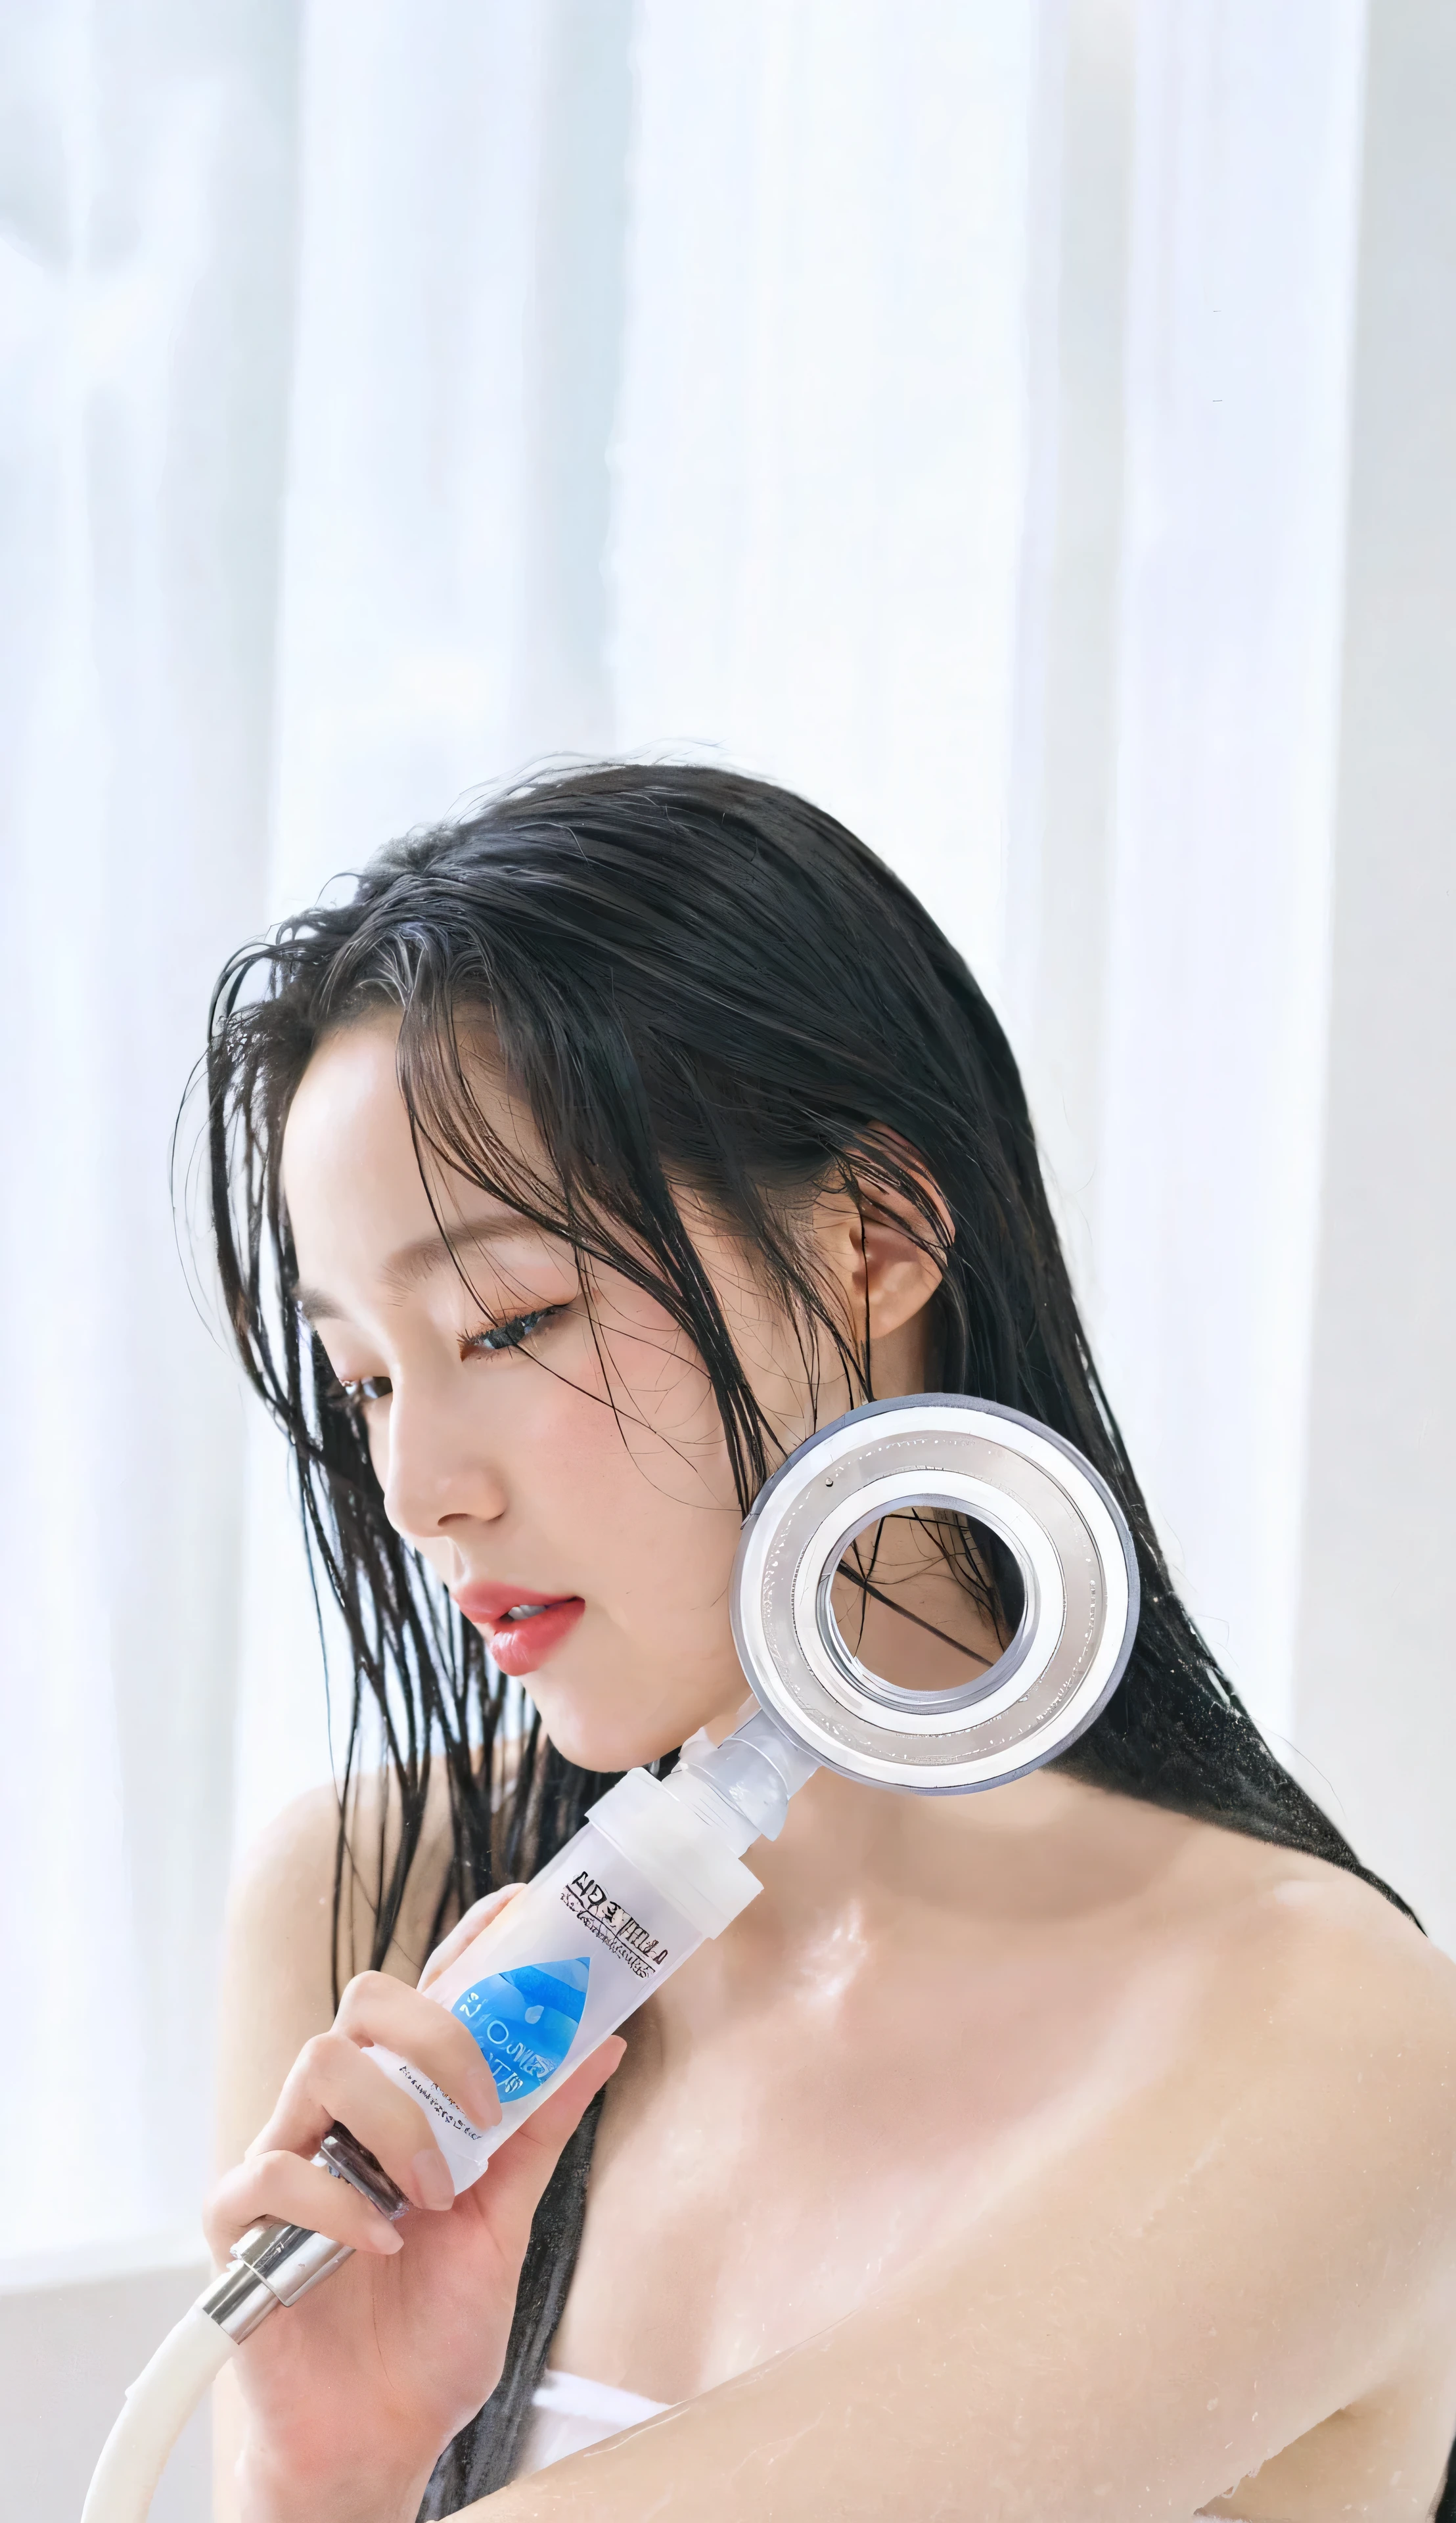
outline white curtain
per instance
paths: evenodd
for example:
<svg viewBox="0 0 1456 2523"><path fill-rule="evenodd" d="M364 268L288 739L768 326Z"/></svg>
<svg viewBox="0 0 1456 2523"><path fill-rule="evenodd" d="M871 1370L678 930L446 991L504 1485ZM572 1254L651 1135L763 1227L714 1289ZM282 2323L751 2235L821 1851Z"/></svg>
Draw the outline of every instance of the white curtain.
<svg viewBox="0 0 1456 2523"><path fill-rule="evenodd" d="M293 254L294 30L287 10L162 9L35 0L5 11L0 278L4 980L0 1303L5 1428L0 1496L4 1701L0 1862L5 1935L0 2146L15 2168L0 2217L0 2248L18 2254L191 2219L205 2165L211 1982L227 1860L245 1416L233 1374L187 1295L168 1205L168 1132L201 1039L209 976L261 914Z"/></svg>
<svg viewBox="0 0 1456 2523"><path fill-rule="evenodd" d="M869 0L812 0L800 7L647 0L640 14L625 371L613 463L613 671L619 742L648 749L693 739L799 785L874 839L994 984L1001 952L1017 589L1026 436L1026 216L1035 13L995 0L937 0L901 12Z"/></svg>
<svg viewBox="0 0 1456 2523"><path fill-rule="evenodd" d="M316 1641L279 1452L189 1302L170 1237L166 1138L223 952L395 833L533 758L572 751L704 748L802 785L900 867L971 959L1021 1048L1101 1355L1198 1610L1273 1730L1290 1735L1322 1085L1364 24L1358 0L314 0L305 9L35 0L8 13L10 154L0 259L6 523L6 1044L5 1881L13 1921L2 1992L15 2050L46 2072L4 2082L7 2160L36 2166L32 2189L8 2184L0 2250L21 2253L185 2221L201 2187L211 1963L229 1846L329 1765ZM101 2044L112 2126L104 2159L89 2149Z"/></svg>
<svg viewBox="0 0 1456 2523"><path fill-rule="evenodd" d="M1106 881L1099 1147L1087 1193L1095 1315L1111 1391L1196 1611L1265 1726L1285 1742L1296 1734L1293 1685L1311 1312L1318 1220L1364 25L1363 0L1229 1L1148 11L1138 46L1126 309L1124 471L1113 727L1115 783Z"/></svg>

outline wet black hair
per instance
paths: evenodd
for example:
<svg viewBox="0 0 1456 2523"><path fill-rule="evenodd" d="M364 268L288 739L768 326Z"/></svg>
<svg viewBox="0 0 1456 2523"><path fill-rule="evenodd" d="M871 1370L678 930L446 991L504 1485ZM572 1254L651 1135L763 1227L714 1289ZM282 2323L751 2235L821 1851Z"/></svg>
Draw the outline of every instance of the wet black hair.
<svg viewBox="0 0 1456 2523"><path fill-rule="evenodd" d="M835 1315L794 1231L806 1196L835 1184L870 1213L889 1193L908 1205L942 1272L933 1309L933 1384L1026 1411L1082 1450L1118 1498L1136 1540L1142 1587L1141 1628L1122 1687L1060 1766L1097 1785L1323 1858L1388 1892L1273 1754L1178 1598L1088 1344L1048 1202L1023 1088L1003 1029L964 963L907 886L834 818L781 788L713 767L606 764L513 785L466 816L383 848L344 899L316 907L232 958L212 998L208 1062L211 1218L228 1318L249 1376L294 1448L311 1564L341 1611L353 1670L335 1890L336 1955L348 1870L367 1863L348 1831L367 1715L381 1726L392 1791L390 1822L368 1858L375 1967L388 1951L420 1844L432 1773L444 1764L451 1847L435 1925L549 1858L611 1781L569 1764L532 1721L509 1779L501 1756L505 1695L482 1643L387 1519L358 1413L338 1401L326 1356L290 1299L296 1265L280 1170L284 1125L305 1067L325 1035L380 1008L399 1015L399 1074L426 1172L446 1165L576 1248L585 1274L617 1269L656 1297L704 1361L744 1511L779 1456L678 1205L688 1189L745 1240L812 1358L816 1330L835 1343L860 1396L869 1398L868 1348ZM536 2221L501 2385L441 2459L423 2512L442 2516L505 2483L569 2283L584 2213L595 2112L564 2155ZM540 1135L539 1168L493 1135L472 1086L485 1038Z"/></svg>

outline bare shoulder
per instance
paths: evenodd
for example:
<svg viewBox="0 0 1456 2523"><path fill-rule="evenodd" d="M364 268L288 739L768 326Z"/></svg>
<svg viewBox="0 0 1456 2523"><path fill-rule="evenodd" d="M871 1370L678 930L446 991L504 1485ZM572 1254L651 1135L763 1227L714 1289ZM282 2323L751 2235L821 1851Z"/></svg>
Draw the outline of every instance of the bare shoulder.
<svg viewBox="0 0 1456 2523"><path fill-rule="evenodd" d="M368 1964L382 1888L399 1856L399 1823L398 1792L389 1774L374 1771L357 1783L343 1813L338 1791L329 1784L307 1791L286 1807L243 1852L234 1873L229 1904L230 1936L262 1943L271 1966L330 1975L336 1879L339 1886L339 1967L342 1977ZM439 1906L449 1859L450 1822L446 1773L436 1764L430 1783L425 1818L385 1967L399 1976L415 1978L427 1955L426 1939Z"/></svg>
<svg viewBox="0 0 1456 2523"><path fill-rule="evenodd" d="M1426 2239L1456 2268L1456 1966L1406 1914L1359 1877L1317 1858L1206 1830L1200 1836L1226 1846L1198 1853L1211 1866L1206 1923L1210 1958L1198 2026L1201 2068L1276 2097L1283 2110L1308 2107L1331 2171L1343 2171L1398 2224L1405 2202Z"/></svg>
<svg viewBox="0 0 1456 2523"><path fill-rule="evenodd" d="M1437 2054L1456 2039L1456 1964L1427 1937L1413 1919L1362 1878L1323 1859L1200 1825L1198 1830L1211 1921L1237 1971L1254 1974L1274 2004L1300 2019L1326 2019L1346 2037L1397 2023L1410 2037L1431 2041Z"/></svg>
<svg viewBox="0 0 1456 2523"><path fill-rule="evenodd" d="M341 1982L370 1962L383 1868L393 1867L399 1847L398 1803L383 1773L366 1776L350 1799L345 1833L336 1941L335 1883L340 1862L341 1802L333 1785L322 1785L294 1800L243 1853L234 1873L225 1930L219 2023L219 2153L222 2164L236 2161L270 2112L288 2070L305 2042L332 2023L336 1973ZM425 1821L383 1969L413 1983L424 1965L448 1874L451 1834L446 1780L439 1767L432 1777Z"/></svg>
<svg viewBox="0 0 1456 2523"><path fill-rule="evenodd" d="M1357 1875L1323 1859L1190 1817L1146 1808L1118 1815L1117 1848L1130 1867L1132 1938L1116 1951L1129 2003L1126 2100L1132 2114L1153 2109L1196 2156L1218 2128L1256 2198L1278 2177L1285 2130L1303 2129L1302 2166L1336 2223L1346 2210L1364 2216L1369 2234L1404 2238L1427 2270L1456 2271L1456 1966L1396 1904Z"/></svg>
<svg viewBox="0 0 1456 2523"><path fill-rule="evenodd" d="M1117 1912L1134 1926L1134 1949L1126 1959L1171 1975L1199 1999L1187 2018L1191 2038L1206 2040L1205 2005L1226 2010L1223 2031L1241 2054L1260 2055L1283 2023L1314 2045L1385 2039L1392 2033L1428 2067L1446 2060L1456 2039L1456 1965L1395 1902L1349 1869L1251 1833L1114 1793L1083 1788L1086 1838L1105 1917Z"/></svg>

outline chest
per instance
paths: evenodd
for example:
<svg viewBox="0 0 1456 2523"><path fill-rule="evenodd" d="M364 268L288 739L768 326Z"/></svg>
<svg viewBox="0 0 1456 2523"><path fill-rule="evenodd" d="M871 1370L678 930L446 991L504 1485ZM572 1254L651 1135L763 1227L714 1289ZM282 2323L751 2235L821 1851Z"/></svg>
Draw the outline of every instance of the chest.
<svg viewBox="0 0 1456 2523"><path fill-rule="evenodd" d="M1028 2178L1105 2106L1127 2069L1139 2010L1124 1958L1017 1955L975 1961L940 1947L879 1972L851 1950L816 1955L747 2005L725 2005L707 1978L643 2011L631 2030L629 2057L610 2085L594 2161L584 2239L552 2363L666 2402L688 2398L816 2333L931 2248L1007 2184Z"/></svg>

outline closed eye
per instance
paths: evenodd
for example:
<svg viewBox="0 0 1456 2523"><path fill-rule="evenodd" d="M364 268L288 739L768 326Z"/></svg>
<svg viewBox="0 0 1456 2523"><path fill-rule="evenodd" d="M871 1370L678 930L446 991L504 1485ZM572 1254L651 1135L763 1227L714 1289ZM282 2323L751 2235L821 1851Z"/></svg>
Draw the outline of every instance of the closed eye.
<svg viewBox="0 0 1456 2523"><path fill-rule="evenodd" d="M569 1310L566 1302L525 1312L488 1325L479 1333L463 1337L459 1343L461 1359L479 1354L491 1355L517 1349L530 1342L547 1323ZM368 1376L359 1378L333 1378L328 1398L338 1405L352 1409L365 1408L390 1397L394 1388L388 1376Z"/></svg>
<svg viewBox="0 0 1456 2523"><path fill-rule="evenodd" d="M569 1310L565 1304L557 1304L517 1315L490 1325L484 1330L461 1340L461 1357L482 1353L493 1354L521 1347L532 1339L549 1322Z"/></svg>

